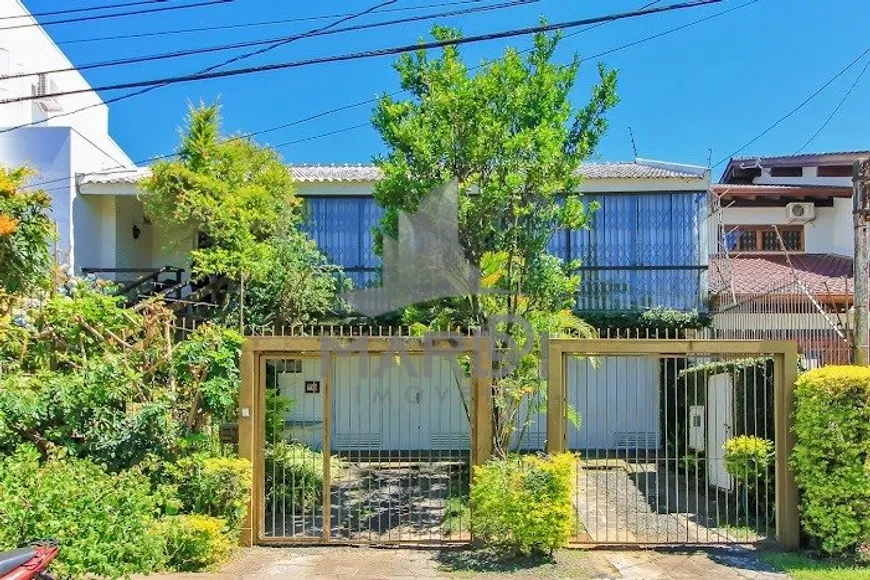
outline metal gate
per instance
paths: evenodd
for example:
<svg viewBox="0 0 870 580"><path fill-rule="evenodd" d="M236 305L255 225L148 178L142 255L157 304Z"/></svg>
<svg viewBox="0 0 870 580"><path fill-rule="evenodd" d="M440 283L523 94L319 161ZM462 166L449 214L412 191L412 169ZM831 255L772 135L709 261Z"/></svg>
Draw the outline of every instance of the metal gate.
<svg viewBox="0 0 870 580"><path fill-rule="evenodd" d="M599 340L550 340L547 451L570 451L578 454L574 494L575 516L573 541L582 544L749 544L772 540L791 548L798 543L797 496L794 481L787 469L787 458L793 443L789 427L793 384L798 367L795 343L759 341Z"/></svg>
<svg viewBox="0 0 870 580"><path fill-rule="evenodd" d="M434 340L363 337L345 338L258 337L249 340L244 351L253 372L243 365L254 387L250 446L255 482L252 501L250 539L254 543L457 543L471 541L468 500L472 464L490 456L490 391L483 380L489 345L481 338L465 337Z"/></svg>

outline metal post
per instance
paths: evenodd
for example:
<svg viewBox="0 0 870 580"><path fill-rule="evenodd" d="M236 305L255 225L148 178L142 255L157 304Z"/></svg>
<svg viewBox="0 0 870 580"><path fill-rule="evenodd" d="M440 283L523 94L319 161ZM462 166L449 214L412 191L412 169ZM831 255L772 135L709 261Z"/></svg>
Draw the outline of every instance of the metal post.
<svg viewBox="0 0 870 580"><path fill-rule="evenodd" d="M868 299L870 299L870 276L867 234L868 189L870 189L867 182L870 170L867 159L860 159L855 161L853 168L853 215L854 237L854 259L853 266L855 301L855 329L853 341L853 360L856 365L870 365L870 322L868 322Z"/></svg>

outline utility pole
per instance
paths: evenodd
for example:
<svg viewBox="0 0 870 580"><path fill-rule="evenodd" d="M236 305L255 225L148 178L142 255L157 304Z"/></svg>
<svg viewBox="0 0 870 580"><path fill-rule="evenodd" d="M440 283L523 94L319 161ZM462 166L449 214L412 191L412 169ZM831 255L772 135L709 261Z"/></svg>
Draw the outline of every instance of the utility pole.
<svg viewBox="0 0 870 580"><path fill-rule="evenodd" d="M868 198L870 194L870 160L860 159L853 164L853 204L854 252L853 271L855 299L855 320L853 342L853 363L859 365L870 365L870 320L868 320L868 301L870 301L870 258L868 254L868 239L867 234L870 205Z"/></svg>

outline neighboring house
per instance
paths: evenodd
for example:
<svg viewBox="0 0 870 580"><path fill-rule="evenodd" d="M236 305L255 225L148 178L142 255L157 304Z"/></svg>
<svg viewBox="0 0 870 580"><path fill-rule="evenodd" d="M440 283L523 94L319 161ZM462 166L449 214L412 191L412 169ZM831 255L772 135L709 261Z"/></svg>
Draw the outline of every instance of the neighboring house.
<svg viewBox="0 0 870 580"><path fill-rule="evenodd" d="M0 4L0 14L4 28L0 38L0 100L70 90L87 90L80 94L0 105L0 164L13 167L26 164L38 173L30 182L33 187L42 186L53 198L53 218L57 225L58 240L55 252L60 262L76 268L96 264L116 267L115 248L124 241L124 236L107 226L127 221L134 204L129 198L91 196L80 191L75 176L82 173L121 168L134 168L134 163L108 134L108 108L77 71L41 74L32 73L71 68L71 63L19 0L6 0Z"/></svg>
<svg viewBox="0 0 870 580"><path fill-rule="evenodd" d="M721 209L713 214L720 231L716 247L712 249L710 286L715 328L745 338L760 337L798 340L807 357L819 362L843 362L848 352L844 339L854 295L852 268L853 243L852 222L852 165L856 159L870 155L869 151L770 157L741 157L730 160L719 183L711 186Z"/></svg>
<svg viewBox="0 0 870 580"><path fill-rule="evenodd" d="M660 305L686 310L703 308L705 303L707 252L708 173L704 168L639 159L628 163L589 163L582 166L584 201L598 203L601 208L592 217L589 230L558 232L549 247L553 253L567 260L580 259L582 279L577 306L583 311L638 310ZM382 175L376 167L369 165L315 165L291 167L298 193L306 199L309 214L308 231L332 260L343 267L356 286L377 284L380 261L373 251L372 229L380 219L381 211L372 197L373 186Z"/></svg>

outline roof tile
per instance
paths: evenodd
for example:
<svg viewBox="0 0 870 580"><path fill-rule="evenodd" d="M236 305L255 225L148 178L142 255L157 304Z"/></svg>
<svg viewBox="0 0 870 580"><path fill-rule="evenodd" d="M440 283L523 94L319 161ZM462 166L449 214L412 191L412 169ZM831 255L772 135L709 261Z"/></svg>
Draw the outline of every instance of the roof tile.
<svg viewBox="0 0 870 580"><path fill-rule="evenodd" d="M578 170L579 174L588 179L701 179L703 174L636 162L592 162L583 164ZM363 164L337 164L323 165L291 165L289 169L295 181L302 183L348 183L371 182L381 179L382 171L373 165ZM82 184L109 184L134 183L150 175L150 168L144 167L132 170L104 171L81 175L78 181Z"/></svg>
<svg viewBox="0 0 870 580"><path fill-rule="evenodd" d="M853 267L851 258L834 254L791 254L788 258L783 254L766 254L744 255L727 258L712 258L710 268L710 289L712 293L733 292L738 295L748 295L766 293L778 293L777 288L786 286L793 282L792 265L798 279L805 284L811 293L819 295L850 295L853 291Z"/></svg>

